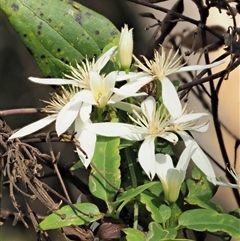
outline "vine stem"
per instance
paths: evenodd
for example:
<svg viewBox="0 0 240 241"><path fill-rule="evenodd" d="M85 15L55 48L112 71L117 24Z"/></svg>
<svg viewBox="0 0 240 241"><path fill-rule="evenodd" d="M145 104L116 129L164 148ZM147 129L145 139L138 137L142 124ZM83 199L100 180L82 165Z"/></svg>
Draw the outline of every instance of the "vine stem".
<svg viewBox="0 0 240 241"><path fill-rule="evenodd" d="M37 113L41 112L41 109L39 108L20 108L16 109L12 109L4 110L0 111L0 116L6 116L18 114L26 114Z"/></svg>
<svg viewBox="0 0 240 241"><path fill-rule="evenodd" d="M125 151L126 157L128 164L128 166L130 174L132 185L133 188L136 188L137 186L137 180L134 168L132 159L130 153L129 148L126 148ZM136 229L137 229L138 225L138 217L139 209L139 205L137 201L135 201L134 204L134 209L133 224L133 228Z"/></svg>

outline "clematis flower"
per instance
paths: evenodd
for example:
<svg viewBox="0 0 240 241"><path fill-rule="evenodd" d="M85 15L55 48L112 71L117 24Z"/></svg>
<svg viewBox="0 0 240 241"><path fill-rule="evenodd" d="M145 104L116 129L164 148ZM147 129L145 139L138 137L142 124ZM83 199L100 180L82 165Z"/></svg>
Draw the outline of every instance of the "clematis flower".
<svg viewBox="0 0 240 241"><path fill-rule="evenodd" d="M156 173L159 178L161 181L163 187L165 198L168 202L173 203L178 199L179 194L181 186L186 176L186 171L190 160L193 153L196 151L197 147L195 144L196 143L192 143L186 147L182 153L180 157L176 167L173 166L173 162L170 156L167 153L166 155L159 153L155 155L155 163Z"/></svg>
<svg viewBox="0 0 240 241"><path fill-rule="evenodd" d="M193 142L198 147L194 153L193 152L192 158L193 162L200 168L203 173L205 173L208 178L212 183L216 184L216 176L213 168L209 160L193 138L191 136L188 132L193 131L202 133L207 131L209 126L209 125L208 121L203 123L198 125L197 123L201 117L207 116L209 114L205 113L189 113L189 114L184 110L183 112L179 117L175 118L171 117L169 120L169 125L165 128L169 131L171 131L177 133L182 139L186 146L186 147L192 144Z"/></svg>
<svg viewBox="0 0 240 241"><path fill-rule="evenodd" d="M78 64L77 63L77 68L75 68L71 66L71 74L73 75L64 75L69 79L48 78L38 78L30 77L29 80L36 83L50 85L64 85L68 84L79 87L82 89L89 89L90 87L90 78L89 74L93 71L99 74L102 69L107 63L116 50L117 46L114 46L111 48L105 53L95 62L95 61L94 57L91 63L86 57L86 62L85 64L83 60L81 63L82 67ZM121 76L119 79L121 80Z"/></svg>
<svg viewBox="0 0 240 241"><path fill-rule="evenodd" d="M136 62L137 67L143 70L143 73L140 73L139 78L135 79L139 85L143 86L150 82L154 80L161 82L162 92L162 96L163 102L169 112L173 117L177 117L181 115L182 109L180 101L176 90L174 86L167 76L171 74L186 71L201 70L214 67L219 65L223 63L222 61L217 62L207 65L201 65L183 66L182 61L181 63L182 56L178 57L178 51L174 54L172 48L167 55L165 50L161 45L161 54L155 49L154 56L154 60L149 60L143 56L146 66L142 63L134 56L133 56Z"/></svg>
<svg viewBox="0 0 240 241"><path fill-rule="evenodd" d="M99 135L108 136L118 136L125 139L139 141L143 140L143 143L142 143L138 153L138 160L143 169L150 179L153 179L156 171L155 168L155 160L154 156L155 152L155 139L158 137L162 138L174 144L178 141L178 136L171 132L166 131L165 127L168 125L168 121L169 117L164 106L163 105L156 109L156 103L154 98L150 96L142 102L141 107L141 113L136 112L138 111L133 110L135 117L130 117L131 119L136 125L123 123L114 123L110 122L100 123L96 123L86 126L87 130L91 131Z"/></svg>
<svg viewBox="0 0 240 241"><path fill-rule="evenodd" d="M133 46L133 35L132 33L133 29L128 30L128 26L125 24L123 29L122 27L122 29L118 46L118 51L120 62L122 69L127 70L128 70L132 62Z"/></svg>
<svg viewBox="0 0 240 241"><path fill-rule="evenodd" d="M60 93L53 92L50 101L43 101L48 104L45 108L42 108L42 112L50 114L46 117L28 125L11 135L9 139L20 138L35 132L43 128L53 122L57 120L59 114L64 106L68 104L71 99L80 89L76 87L70 87L67 89L63 88L63 86ZM77 114L74 119L74 123L71 127L67 121L62 123L65 126L61 128L66 130L72 128L77 132L75 136L80 143L82 149L87 153L87 157L83 152L77 148L77 152L85 167L89 165L93 155L96 141L96 134L93 133L86 130L85 126L92 123L89 118L83 121ZM63 133L58 127L56 122L56 130L58 135L61 135ZM89 112L90 109L82 108ZM88 112L88 117L90 114Z"/></svg>
<svg viewBox="0 0 240 241"><path fill-rule="evenodd" d="M90 89L84 89L75 94L68 104L64 106L59 115L57 119L57 126L64 132L65 130L63 129L64 125L62 124L67 121L70 125L74 120L80 109L80 115L82 119L89 118L89 115L86 116L86 112L85 109L91 109L93 104L99 108L103 108L107 105L114 105L117 103L116 107L121 109L121 105L120 101L123 99L134 96L146 95L146 93L136 93L135 87L131 88L129 84L124 85L119 89L114 87L117 80L118 73L114 71L105 76L92 71L89 75L90 77ZM123 106L122 109L126 109L126 104L122 102Z"/></svg>

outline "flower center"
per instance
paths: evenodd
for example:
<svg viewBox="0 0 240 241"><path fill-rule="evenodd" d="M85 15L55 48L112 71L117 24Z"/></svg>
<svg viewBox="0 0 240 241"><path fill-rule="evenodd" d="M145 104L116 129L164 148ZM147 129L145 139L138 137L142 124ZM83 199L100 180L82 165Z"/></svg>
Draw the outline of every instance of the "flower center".
<svg viewBox="0 0 240 241"><path fill-rule="evenodd" d="M54 113L59 113L62 108L66 105L77 92L80 91L80 88L71 86L67 89L63 87L60 88L62 89L58 92L60 93L54 92L51 95L51 99L48 101L43 100L44 103L49 104L44 108L42 108L43 113L44 112L53 114Z"/></svg>

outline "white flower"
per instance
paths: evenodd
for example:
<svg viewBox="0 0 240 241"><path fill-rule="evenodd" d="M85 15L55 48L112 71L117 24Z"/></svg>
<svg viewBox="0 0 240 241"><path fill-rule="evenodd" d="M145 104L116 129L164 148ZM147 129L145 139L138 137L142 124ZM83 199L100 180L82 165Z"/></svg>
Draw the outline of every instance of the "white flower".
<svg viewBox="0 0 240 241"><path fill-rule="evenodd" d="M167 55L165 50L161 45L161 53L155 50L154 55L154 60L148 60L143 56L146 66L139 61L134 55L133 57L137 63L137 67L143 70L143 73L140 73L140 77L133 81L137 81L139 85L143 86L151 81L155 80L161 82L162 90L162 96L163 102L169 112L173 117L177 117L181 115L182 109L180 101L176 90L174 86L167 76L171 74L186 71L201 70L214 67L219 65L223 63L222 61L217 62L207 65L197 65L187 66L183 67L183 65L181 61L182 57L177 57L178 51L174 54L172 48Z"/></svg>
<svg viewBox="0 0 240 241"><path fill-rule="evenodd" d="M142 102L141 107L142 113L140 114L133 109L133 113L135 114L136 118L130 117L136 125L120 123L113 123L109 122L103 123L95 123L86 127L88 130L100 135L107 136L118 136L130 140L135 140L139 141L144 140L139 150L138 155L138 160L140 164L150 179L153 179L155 172L155 163L154 159L155 149L155 138L159 137L169 141L175 144L178 140L178 137L174 133L166 131L165 128L168 124L168 116L163 105L156 110L156 103L154 98L150 96Z"/></svg>
<svg viewBox="0 0 240 241"><path fill-rule="evenodd" d="M95 61L94 57L91 63L87 58L85 59L86 63L85 64L83 60L81 63L82 66L81 66L77 64L77 68L75 68L71 66L71 74L73 75L64 75L69 78L69 79L47 78L38 78L30 77L29 80L36 83L50 85L64 85L69 84L75 86L77 86L83 89L89 89L90 87L90 72L94 71L95 72L99 74L102 69L107 63L116 50L117 46L115 46L111 48L106 52L95 62ZM119 79L122 80L120 76L119 75Z"/></svg>
<svg viewBox="0 0 240 241"><path fill-rule="evenodd" d="M193 143L192 143L186 147L182 153L176 167L173 166L173 163L171 157L167 154L165 155L160 153L155 155L156 161L155 159L155 163L156 173L161 181L163 187L165 198L168 202L172 203L176 201L178 198L180 189L183 182L186 176L186 171L191 157L197 148L195 144Z"/></svg>
<svg viewBox="0 0 240 241"><path fill-rule="evenodd" d="M43 101L48 104L42 111L49 114L48 116L24 127L18 131L11 135L9 139L12 139L26 136L39 130L53 122L56 121L56 130L58 135L60 135L64 132L62 130L66 131L68 129L73 128L73 130L77 132L75 136L79 142L84 153L77 148L77 152L83 163L86 168L91 160L94 153L95 144L96 140L96 134L93 133L86 130L85 126L92 123L88 117L83 121L78 115L74 116L73 120L69 125L68 117L70 116L65 116L61 126L57 125L57 120L62 109L68 104L71 99L79 90L78 88L74 87L69 87L68 90L62 87L60 94L54 92L50 101ZM81 107L84 111L84 108L86 112L85 116L89 115L89 108L85 108L81 106L78 105L79 111ZM84 105L82 102L80 105ZM74 122L73 126L71 124ZM86 157L85 152L87 155Z"/></svg>
<svg viewBox="0 0 240 241"><path fill-rule="evenodd" d="M175 118L170 118L168 127L166 128L168 131L172 131L178 134L182 139L186 146L186 147L192 144L193 142L198 147L194 153L193 152L192 159L193 161L208 178L212 183L216 184L216 176L213 168L208 158L207 157L192 137L188 133L187 131L193 131L202 133L207 131L209 126L209 123L207 122L197 125L197 123L201 117L208 115L207 113L192 113L188 114L185 110L179 117Z"/></svg>
<svg viewBox="0 0 240 241"><path fill-rule="evenodd" d="M217 181L216 184L220 186L230 187L233 188L240 189L240 174L237 174L235 170L234 169L230 169L230 171L228 168L228 170L229 172L236 181L237 184L233 184L228 182L222 177L220 177L220 181Z"/></svg>
<svg viewBox="0 0 240 241"><path fill-rule="evenodd" d="M129 69L130 66L132 61L133 45L133 35L132 33L133 29L128 30L128 27L125 23L124 28L122 28L119 42L118 47L118 51L120 62L121 67L125 70Z"/></svg>
<svg viewBox="0 0 240 241"><path fill-rule="evenodd" d="M59 128L65 122L64 117L65 116L70 125L79 111L79 106L83 103L80 111L80 115L82 119L88 118L90 117L85 115L86 112L83 107L91 109L93 104L99 108L103 108L107 105L114 105L118 108L126 109L126 103L118 103L123 99L134 96L146 95L146 93L136 93L136 89L134 85L132 89L128 83L124 85L119 89L114 87L117 80L118 73L115 71L108 74L107 76L101 75L93 71L89 73L90 79L90 89L84 89L75 94L68 104L63 108L59 114L58 120Z"/></svg>

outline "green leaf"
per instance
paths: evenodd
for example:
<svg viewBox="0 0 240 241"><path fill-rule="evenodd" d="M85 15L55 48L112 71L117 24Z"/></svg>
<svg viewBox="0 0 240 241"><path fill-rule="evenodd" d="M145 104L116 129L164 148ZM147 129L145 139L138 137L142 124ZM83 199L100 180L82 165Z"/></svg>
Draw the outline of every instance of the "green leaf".
<svg viewBox="0 0 240 241"><path fill-rule="evenodd" d="M194 167L192 171L192 179L188 179L187 181L187 185L189 192L188 196L199 197L203 197L207 199L211 199L215 194L217 190L217 186L209 182L208 181L206 177L200 169L196 167Z"/></svg>
<svg viewBox="0 0 240 241"><path fill-rule="evenodd" d="M69 64L74 66L87 56L91 58L95 55L100 55L103 48L113 40L119 33L119 32L109 20L97 13L73 1L65 0L1 0L1 4L0 8L6 15L9 21L18 33L23 42L34 57L38 65L44 76L55 77L62 77L62 73L69 71Z"/></svg>
<svg viewBox="0 0 240 241"><path fill-rule="evenodd" d="M159 223L163 223L164 221L161 213L159 207L164 201L150 192L146 191L145 191L140 194L140 202L146 205L146 209L151 213L151 216L153 220Z"/></svg>
<svg viewBox="0 0 240 241"><path fill-rule="evenodd" d="M91 203L81 203L79 204L73 204L74 208L68 205L65 206L53 213L46 217L39 225L39 229L42 230L49 230L56 229L72 225L82 225L84 224L93 222L102 218L103 215L100 213L98 207Z"/></svg>
<svg viewBox="0 0 240 241"><path fill-rule="evenodd" d="M143 233L143 232L140 231L132 228L126 228L121 230L126 234L126 240L129 241L146 241L146 239Z"/></svg>
<svg viewBox="0 0 240 241"><path fill-rule="evenodd" d="M164 205L161 205L159 209L160 209L160 211L164 224L171 216L171 211L170 207L166 206L168 205L162 204Z"/></svg>
<svg viewBox="0 0 240 241"><path fill-rule="evenodd" d="M214 203L203 197L191 196L187 196L185 199L185 201L192 205L196 205L202 208L207 209L212 209L220 213L223 213L224 211L220 205Z"/></svg>
<svg viewBox="0 0 240 241"><path fill-rule="evenodd" d="M147 234L147 241L152 241L169 240L176 240L174 239L177 235L177 231L175 229L171 228L167 229L163 229L161 225L157 223L153 222L152 221L149 225L149 232Z"/></svg>
<svg viewBox="0 0 240 241"><path fill-rule="evenodd" d="M112 197L117 193L117 191L120 187L121 180L120 176L120 172L119 168L120 164L119 146L120 140L118 137L108 137L98 136L95 148L95 152L91 162L92 168L89 178L89 188L92 194L108 203L110 202Z"/></svg>
<svg viewBox="0 0 240 241"><path fill-rule="evenodd" d="M145 190L152 186L157 185L155 184L159 184L159 182L150 182L146 184L141 185L136 188L132 188L126 191L120 195L119 196L116 201L111 204L117 204L124 201L126 202L129 201L141 193Z"/></svg>
<svg viewBox="0 0 240 241"><path fill-rule="evenodd" d="M235 238L240 239L240 220L228 214L217 213L216 211L212 210L198 209L194 209L196 210L190 210L185 212L180 215L179 220L179 224L181 227L185 227L196 231L202 231L217 232L221 231L226 233Z"/></svg>

